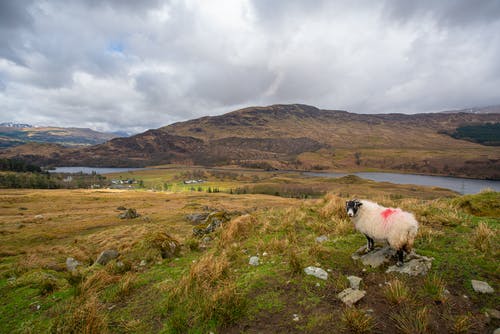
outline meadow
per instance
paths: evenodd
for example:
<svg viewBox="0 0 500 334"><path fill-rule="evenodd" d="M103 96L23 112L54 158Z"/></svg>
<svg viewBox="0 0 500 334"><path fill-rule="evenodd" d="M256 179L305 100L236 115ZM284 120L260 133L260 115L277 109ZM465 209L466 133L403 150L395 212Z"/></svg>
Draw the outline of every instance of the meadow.
<svg viewBox="0 0 500 334"><path fill-rule="evenodd" d="M300 174L233 170L216 170L173 167L109 175L109 179L134 178L143 182L131 190L93 189L57 190L0 189L0 333L267 333L283 332L408 333L488 333L500 326L500 321L485 314L500 305L499 290L500 193L486 190L476 195L461 196L444 189L377 183L350 176L339 179L304 178ZM432 269L427 275L414 277L385 272L385 268L369 268L351 259L351 254L366 242L364 237L353 229L343 210L345 200L353 197L372 199L386 206L400 207L414 213L422 225L415 245L417 253L434 258ZM194 223L185 216L222 211L229 219L213 232L199 237L193 236ZM367 295L352 308L344 306L335 295L348 286L348 275L360 276ZM497 291L492 294L479 294L471 289L471 279L485 280ZM325 281L303 274L306 266L328 268L329 278ZM99 254L106 249L116 249L121 255L103 266L95 262ZM118 219L124 208L134 208L140 216L133 219ZM65 266L69 256L81 264L70 273ZM250 256L259 256L259 266L249 265ZM183 183L191 179L204 179L204 183L193 185ZM326 242L318 243L315 238L325 235Z"/></svg>

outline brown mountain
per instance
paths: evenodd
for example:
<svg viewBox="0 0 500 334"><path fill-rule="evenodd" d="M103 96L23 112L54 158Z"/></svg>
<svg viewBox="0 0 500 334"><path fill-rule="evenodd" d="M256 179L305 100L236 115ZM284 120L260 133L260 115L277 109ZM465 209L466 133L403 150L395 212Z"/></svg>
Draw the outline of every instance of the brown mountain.
<svg viewBox="0 0 500 334"><path fill-rule="evenodd" d="M173 163L211 165L222 165L226 164L294 169L365 169L370 168L486 178L500 178L500 153L498 147L490 147L464 140L455 139L450 134L461 126L500 123L500 114L452 113L439 113L410 115L398 114L379 114L375 115L357 114L336 110L322 110L310 106L294 104L247 108L218 116L206 117L173 124L127 138L116 138L102 144L80 149L65 150L41 159L49 163L63 165L124 166L140 166ZM15 155L15 151L11 151L10 156Z"/></svg>

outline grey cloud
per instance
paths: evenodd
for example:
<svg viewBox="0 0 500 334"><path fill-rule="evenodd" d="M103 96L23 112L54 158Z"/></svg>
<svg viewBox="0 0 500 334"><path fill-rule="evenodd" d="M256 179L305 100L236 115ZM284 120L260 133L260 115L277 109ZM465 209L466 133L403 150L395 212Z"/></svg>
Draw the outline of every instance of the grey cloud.
<svg viewBox="0 0 500 334"><path fill-rule="evenodd" d="M227 112L243 106L279 103L306 103L329 109L345 109L356 112L421 112L499 103L500 53L500 2L492 0L395 1L273 1L159 1L90 0L22 1L9 0L0 2L0 97L1 121L42 122L46 124L88 126L100 129L139 131L194 117Z"/></svg>

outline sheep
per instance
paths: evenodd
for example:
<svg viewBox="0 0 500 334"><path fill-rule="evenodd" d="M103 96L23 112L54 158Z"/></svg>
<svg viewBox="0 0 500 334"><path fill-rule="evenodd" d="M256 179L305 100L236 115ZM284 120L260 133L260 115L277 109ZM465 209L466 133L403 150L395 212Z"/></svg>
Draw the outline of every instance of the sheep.
<svg viewBox="0 0 500 334"><path fill-rule="evenodd" d="M386 208L368 200L359 200L355 199L346 202L346 208L347 214L353 222L356 229L365 235L367 239L367 251L373 250L374 246L374 241L387 241L390 247L397 251L397 266L402 266L404 258L403 250L407 253L411 251L418 229L418 223L413 214L404 211L398 208Z"/></svg>

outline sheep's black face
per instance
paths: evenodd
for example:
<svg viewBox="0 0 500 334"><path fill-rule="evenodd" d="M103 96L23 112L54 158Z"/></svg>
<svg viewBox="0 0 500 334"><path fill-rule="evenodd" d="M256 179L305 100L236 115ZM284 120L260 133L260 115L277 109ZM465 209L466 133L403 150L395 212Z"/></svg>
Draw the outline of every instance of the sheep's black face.
<svg viewBox="0 0 500 334"><path fill-rule="evenodd" d="M349 217L355 217L359 209L362 204L359 200L355 199L354 200L348 201L346 201L346 210Z"/></svg>

